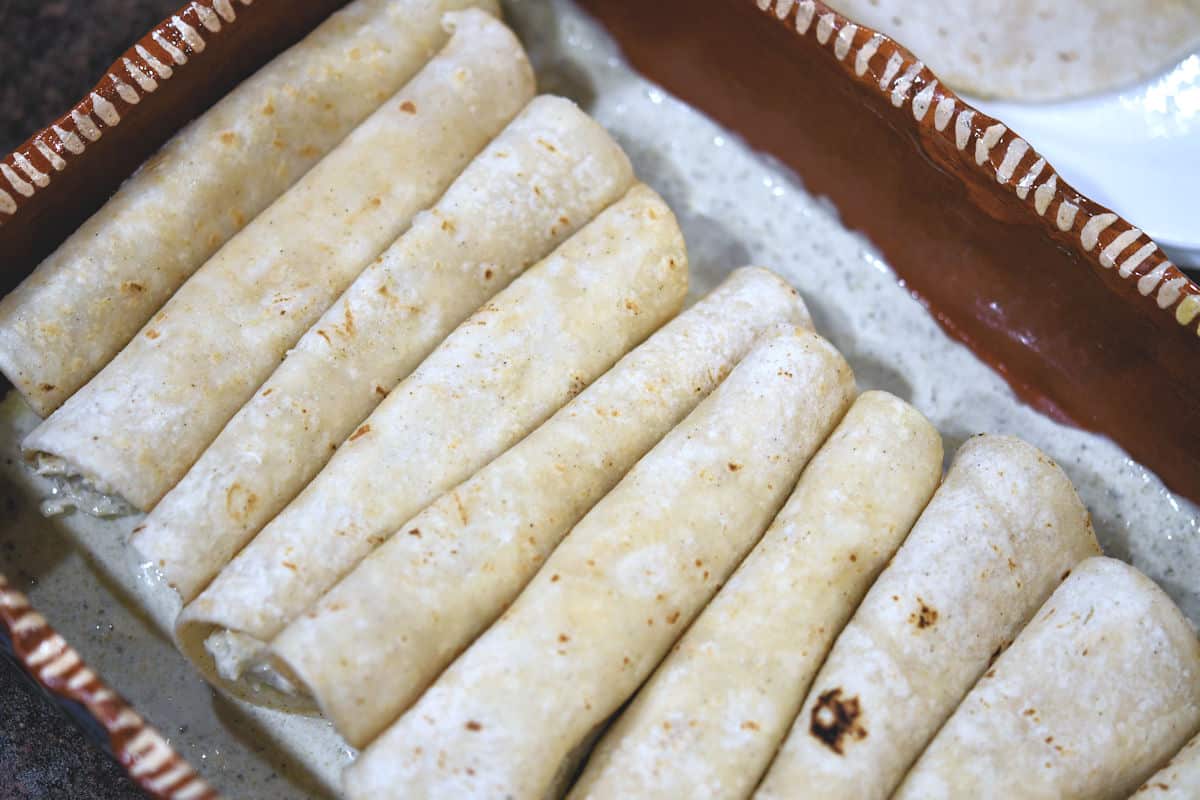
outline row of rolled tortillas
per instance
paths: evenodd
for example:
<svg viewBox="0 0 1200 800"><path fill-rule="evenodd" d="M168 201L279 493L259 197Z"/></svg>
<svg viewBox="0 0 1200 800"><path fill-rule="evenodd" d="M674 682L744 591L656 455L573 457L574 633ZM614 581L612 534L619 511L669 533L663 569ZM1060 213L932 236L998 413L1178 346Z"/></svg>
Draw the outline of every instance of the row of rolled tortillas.
<svg viewBox="0 0 1200 800"><path fill-rule="evenodd" d="M175 136L19 286L0 302L0 369L41 417L46 417L112 359L194 271L294 183L414 75L450 38L441 18L447 12L475 6L498 14L497 0L354 0L231 92Z"/></svg>
<svg viewBox="0 0 1200 800"><path fill-rule="evenodd" d="M120 495L141 510L149 510L181 477L280 362L286 353L366 266L407 229L415 215L432 204L477 154L533 98L533 72L515 35L497 19L474 8L445 15L453 34L441 52L301 179L230 240L198 269L115 358L29 435L23 444L44 473L79 477L101 492Z"/></svg>
<svg viewBox="0 0 1200 800"><path fill-rule="evenodd" d="M768 432L758 430L769 394L745 391L771 376L808 377L807 425L833 425L841 409L810 404L831 386L801 366L820 338L794 329L768 336L696 410L653 449L575 526L512 605L347 769L347 797L451 796L536 798L559 795L608 716L634 697L596 744L569 797L889 797L1125 797L1200 728L1200 645L1189 623L1159 588L1127 564L1099 557L1087 515L1063 473L1035 449L1013 438L985 436L968 441L924 512L940 471L940 438L920 415L896 398L873 391L858 399L814 458L770 528L711 603L704 603L771 519L758 503L773 495L779 473L770 471L728 495L728 484L785 461ZM1194 746L1152 779L1187 787ZM801 435L789 469L799 472L815 444ZM765 446L766 459L743 458L751 441ZM854 393L851 382L840 393L842 409Z"/></svg>

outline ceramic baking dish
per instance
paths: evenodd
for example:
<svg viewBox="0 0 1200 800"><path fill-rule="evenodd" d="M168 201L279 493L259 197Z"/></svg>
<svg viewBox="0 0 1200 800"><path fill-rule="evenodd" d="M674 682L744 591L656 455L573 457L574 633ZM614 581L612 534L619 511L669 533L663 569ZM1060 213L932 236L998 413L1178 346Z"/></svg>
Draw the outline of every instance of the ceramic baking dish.
<svg viewBox="0 0 1200 800"><path fill-rule="evenodd" d="M1072 189L1019 133L968 105L902 46L809 0L510 1L504 10L535 60L542 89L575 98L617 136L645 180L662 192L680 217L692 253L695 290L704 290L741 262L758 261L777 268L806 294L819 327L846 353L864 385L890 389L916 404L945 433L948 448L981 429L1017 433L1052 454L1079 486L1106 550L1139 566L1163 585L1194 621L1200 618L1200 545L1196 544L1200 490L1200 291L1139 229ZM40 683L97 719L108 747L153 797L209 797L206 777L227 793L267 797L324 794L350 751L330 733L298 727L212 694L163 638L159 615L133 587L121 543L132 523L63 518L45 522L35 511L41 488L16 459L17 442L36 420L10 393L0 414L4 486L13 510L0 537L14 545L0 559L13 584L0 584L0 636ZM342 4L332 0L198 0L184 5L120 57L79 104L0 161L0 279L14 286L180 126ZM19 590L23 590L77 648L73 650ZM169 743L120 697L172 734ZM96 613L103 613L110 633L97 635Z"/></svg>

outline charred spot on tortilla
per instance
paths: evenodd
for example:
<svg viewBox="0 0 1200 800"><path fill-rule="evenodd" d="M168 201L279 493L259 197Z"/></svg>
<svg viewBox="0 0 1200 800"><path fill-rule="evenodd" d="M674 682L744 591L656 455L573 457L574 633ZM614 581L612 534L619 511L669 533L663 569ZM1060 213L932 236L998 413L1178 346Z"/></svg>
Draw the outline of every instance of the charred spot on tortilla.
<svg viewBox="0 0 1200 800"><path fill-rule="evenodd" d="M927 605L918 595L917 600L919 608L909 616L909 622L913 624L919 629L925 629L934 626L938 619L938 611Z"/></svg>
<svg viewBox="0 0 1200 800"><path fill-rule="evenodd" d="M827 747L840 756L844 754L844 744L847 739L860 740L867 738L868 732L861 722L863 714L858 697L842 698L841 687L822 692L812 712L810 732Z"/></svg>

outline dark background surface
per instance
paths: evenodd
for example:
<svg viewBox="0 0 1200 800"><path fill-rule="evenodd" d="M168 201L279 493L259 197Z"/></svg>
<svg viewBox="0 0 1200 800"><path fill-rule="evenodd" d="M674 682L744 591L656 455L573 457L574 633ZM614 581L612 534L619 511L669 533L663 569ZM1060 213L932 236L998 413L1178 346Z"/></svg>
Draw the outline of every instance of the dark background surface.
<svg viewBox="0 0 1200 800"><path fill-rule="evenodd" d="M67 110L87 92L113 60L156 23L183 4L183 0L0 0L0 153L6 153ZM131 800L144 797L107 754L96 748L41 689L22 673L12 660L0 652L0 800Z"/></svg>

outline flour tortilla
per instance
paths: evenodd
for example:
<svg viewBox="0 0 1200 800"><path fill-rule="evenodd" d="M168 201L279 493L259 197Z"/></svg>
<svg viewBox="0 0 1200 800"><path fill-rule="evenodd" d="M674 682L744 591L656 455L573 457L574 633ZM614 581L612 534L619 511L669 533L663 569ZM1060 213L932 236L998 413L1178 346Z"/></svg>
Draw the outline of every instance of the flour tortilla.
<svg viewBox="0 0 1200 800"><path fill-rule="evenodd" d="M22 444L46 474L80 475L93 488L123 497L141 510L149 510L180 478L279 363L288 350L374 257L403 232L417 212L431 205L469 162L533 96L533 76L524 52L512 32L489 15L474 9L446 16L455 33L442 52L311 171L209 260L106 368L40 426Z"/></svg>
<svg viewBox="0 0 1200 800"><path fill-rule="evenodd" d="M829 5L857 22L890 35L920 57L949 86L974 95L1024 101L1062 100L1116 88L1158 74L1200 45L1200 0L926 0L918 4L904 0L830 0Z"/></svg>
<svg viewBox="0 0 1200 800"><path fill-rule="evenodd" d="M241 675L248 659L414 514L524 437L680 309L688 283L683 238L672 212L655 192L640 184L546 258L526 272L455 330L351 435L315 479L217 577L181 614L177 631L185 651L211 679L219 674L231 689L252 698L256 696ZM257 697L275 703L264 689Z"/></svg>
<svg viewBox="0 0 1200 800"><path fill-rule="evenodd" d="M918 411L884 391L861 395L805 470L795 491L766 534L600 741L570 795L571 800L618 798L749 797L785 736L828 649L879 572L903 540L941 479L943 453L940 435Z"/></svg>
<svg viewBox="0 0 1200 800"><path fill-rule="evenodd" d="M567 99L545 96L535 99L465 170L432 210L420 213L410 230L373 263L302 338L270 378L228 424L195 465L136 530L132 542L142 558L160 569L188 603L234 555L304 487L342 442L404 376L475 309L629 189L634 179L628 158L602 128Z"/></svg>
<svg viewBox="0 0 1200 800"><path fill-rule="evenodd" d="M780 322L812 324L797 292L766 269L745 268L734 271L717 289L652 336L524 440L408 522L306 613L299 616L271 645L279 666L317 698L324 713L353 746L363 747L409 706L440 671L508 606L571 527L673 426L695 407L748 351L760 333Z"/></svg>
<svg viewBox="0 0 1200 800"><path fill-rule="evenodd" d="M46 417L110 361L199 266L306 172L391 95L400 89L449 39L440 22L444 12L476 5L498 15L497 0L355 0L253 75L171 139L93 215L0 304L0 368L39 416Z"/></svg>
<svg viewBox="0 0 1200 800"><path fill-rule="evenodd" d="M1133 800L1194 800L1200 796L1200 734L1191 740L1170 762L1146 781L1133 796Z"/></svg>
<svg viewBox="0 0 1200 800"><path fill-rule="evenodd" d="M1109 558L1092 558L1079 565L964 700L920 758L895 796L896 800L950 800L954 798L1046 800L1122 800L1200 727L1200 640L1182 613L1158 586L1131 566Z"/></svg>
<svg viewBox="0 0 1200 800"><path fill-rule="evenodd" d="M854 389L850 368L832 346L815 334L792 327L762 341L708 398L639 462L572 530L507 612L440 676L405 715L378 738L345 773L348 798L452 797L533 799L551 796L569 770L571 755L638 687L762 533L787 496L801 469L852 401Z"/></svg>
<svg viewBox="0 0 1200 800"><path fill-rule="evenodd" d="M924 747L990 663L1015 636L1072 567L1100 551L1086 511L1064 473L1036 448L1010 436L977 436L961 447L947 476L889 566L881 573L828 655L787 738L755 796L759 798L791 797L801 790L810 798L888 798Z"/></svg>

